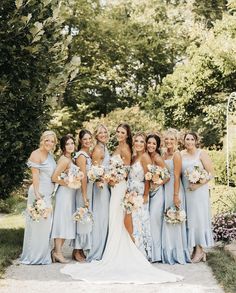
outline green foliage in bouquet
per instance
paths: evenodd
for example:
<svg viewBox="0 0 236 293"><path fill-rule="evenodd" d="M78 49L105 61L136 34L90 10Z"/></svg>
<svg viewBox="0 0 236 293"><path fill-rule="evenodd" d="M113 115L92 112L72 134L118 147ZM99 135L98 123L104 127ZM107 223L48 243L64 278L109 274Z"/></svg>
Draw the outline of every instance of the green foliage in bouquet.
<svg viewBox="0 0 236 293"><path fill-rule="evenodd" d="M0 47L0 130L0 154L1 158L0 179L0 197L5 197L22 181L25 167L25 162L31 151L38 145L40 134L46 128L46 124L50 117L50 106L53 100L63 94L67 81L71 79L78 70L79 62L79 57L73 56L68 60L68 47L72 38L66 30L65 23L67 15L71 13L65 1L49 0L30 0L32 1L20 0L13 1L7 0L2 0L0 12L0 34L1 38Z"/></svg>

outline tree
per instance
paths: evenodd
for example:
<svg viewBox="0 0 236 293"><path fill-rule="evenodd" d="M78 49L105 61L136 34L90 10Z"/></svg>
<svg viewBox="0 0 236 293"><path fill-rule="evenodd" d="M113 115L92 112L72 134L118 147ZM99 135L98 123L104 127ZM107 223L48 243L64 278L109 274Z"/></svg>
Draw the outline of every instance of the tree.
<svg viewBox="0 0 236 293"><path fill-rule="evenodd" d="M0 140L1 147L0 152L1 159L0 178L0 197L6 197L22 180L25 167L25 162L31 151L38 145L40 133L45 129L50 116L50 105L55 97L63 93L68 77L73 71L77 72L76 56L69 65L66 61L68 57L68 47L72 38L65 32L65 20L68 12L67 1L37 0L26 1L20 0L13 1L7 0L2 0L0 12L0 37L1 41L0 46Z"/></svg>

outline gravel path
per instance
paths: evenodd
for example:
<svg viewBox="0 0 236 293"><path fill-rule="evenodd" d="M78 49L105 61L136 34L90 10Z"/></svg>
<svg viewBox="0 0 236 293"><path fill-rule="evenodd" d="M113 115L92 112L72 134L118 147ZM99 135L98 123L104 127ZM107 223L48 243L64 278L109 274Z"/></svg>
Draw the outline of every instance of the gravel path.
<svg viewBox="0 0 236 293"><path fill-rule="evenodd" d="M36 265L32 266L19 264L19 260L16 260L13 265L9 267L5 275L5 279L0 280L0 293L37 293L41 292L46 293L61 293L59 292L68 293L95 293L124 293L128 292L143 293L211 293L222 293L224 292L216 282L209 267L205 263L182 265L173 265L155 264L158 268L181 275L185 277L183 281L175 283L141 285L127 284L109 284L99 285L72 280L71 277L60 273L60 270L64 265L57 263L45 266ZM67 251L67 255L71 251Z"/></svg>

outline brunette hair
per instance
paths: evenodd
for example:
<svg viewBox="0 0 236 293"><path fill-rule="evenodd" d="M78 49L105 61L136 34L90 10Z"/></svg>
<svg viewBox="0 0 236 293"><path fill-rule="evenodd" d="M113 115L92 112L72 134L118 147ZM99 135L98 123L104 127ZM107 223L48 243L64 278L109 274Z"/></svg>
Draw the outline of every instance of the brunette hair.
<svg viewBox="0 0 236 293"><path fill-rule="evenodd" d="M194 132L188 131L190 132L186 132L184 135L184 138L183 139L185 143L186 136L189 135L193 136L196 143L196 147L199 147L200 141L198 134Z"/></svg>
<svg viewBox="0 0 236 293"><path fill-rule="evenodd" d="M127 132L127 136L126 143L129 145L131 153L132 153L132 136L131 129L129 125L125 123L121 123L117 126L116 131L117 131L119 127L120 127L124 128Z"/></svg>
<svg viewBox="0 0 236 293"><path fill-rule="evenodd" d="M75 144L75 140L73 136L71 135L73 134L68 134L64 136L60 139L60 147L63 153L65 152L66 148L66 144L69 139L72 139Z"/></svg>
<svg viewBox="0 0 236 293"><path fill-rule="evenodd" d="M82 144L81 141L86 134L89 134L91 137L92 139L92 134L89 130L83 129L81 130L80 131L78 137L79 138L78 141L78 151L82 148Z"/></svg>
<svg viewBox="0 0 236 293"><path fill-rule="evenodd" d="M156 142L157 146L156 148L156 152L160 155L161 155L160 149L161 141L160 137L156 134L152 133L154 134L149 134L146 138L146 144L150 138L154 138Z"/></svg>

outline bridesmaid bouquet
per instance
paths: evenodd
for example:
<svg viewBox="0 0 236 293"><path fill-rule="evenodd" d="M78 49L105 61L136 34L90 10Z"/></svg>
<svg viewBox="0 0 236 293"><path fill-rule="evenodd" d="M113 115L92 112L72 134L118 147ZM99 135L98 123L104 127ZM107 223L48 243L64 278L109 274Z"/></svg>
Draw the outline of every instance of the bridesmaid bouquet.
<svg viewBox="0 0 236 293"><path fill-rule="evenodd" d="M73 215L73 219L78 222L83 224L87 224L88 223L93 222L93 220L92 213L88 210L89 209L85 207L81 207L77 209L77 210Z"/></svg>
<svg viewBox="0 0 236 293"><path fill-rule="evenodd" d="M124 210L128 214L129 214L137 210L141 207L142 207L143 203L143 198L142 196L138 196L138 192L137 192L134 190L129 191L127 190L121 204Z"/></svg>
<svg viewBox="0 0 236 293"><path fill-rule="evenodd" d="M28 211L30 216L33 221L39 222L40 219L47 219L47 218L49 214L52 210L52 208L48 208L44 199L43 198L41 199L35 199L31 207L30 204L27 208Z"/></svg>
<svg viewBox="0 0 236 293"><path fill-rule="evenodd" d="M185 170L185 175L189 181L190 183L195 184L201 183L202 184L206 183L210 178L211 180L211 174L206 171L206 170L201 167L197 165L196 165L192 167L194 168L189 168Z"/></svg>
<svg viewBox="0 0 236 293"><path fill-rule="evenodd" d="M128 172L128 167L124 165L124 163L120 155L115 155L117 156L113 156L110 160L109 172L104 175L104 179L110 184L113 186L118 183L127 178Z"/></svg>
<svg viewBox="0 0 236 293"><path fill-rule="evenodd" d="M100 165L92 165L90 170L89 170L87 175L90 181L95 182L96 182L98 187L101 188L103 188L105 181L104 177L105 175L105 170L104 166Z"/></svg>
<svg viewBox="0 0 236 293"><path fill-rule="evenodd" d="M74 165L69 169L68 173L62 172L60 176L59 175L59 179L63 179L64 181L68 183L68 187L73 189L77 189L81 187L81 181L84 177L84 173L82 172L78 166Z"/></svg>
<svg viewBox="0 0 236 293"><path fill-rule="evenodd" d="M184 210L174 206L170 206L172 207L167 208L165 212L164 213L164 220L168 223L173 224L177 224L182 223L186 221L186 214Z"/></svg>
<svg viewBox="0 0 236 293"><path fill-rule="evenodd" d="M169 172L167 168L162 168L156 165L152 164L148 164L147 169L148 167L148 171L145 175L145 180L152 181L153 184L156 185L161 185L165 179L169 178L170 176Z"/></svg>

